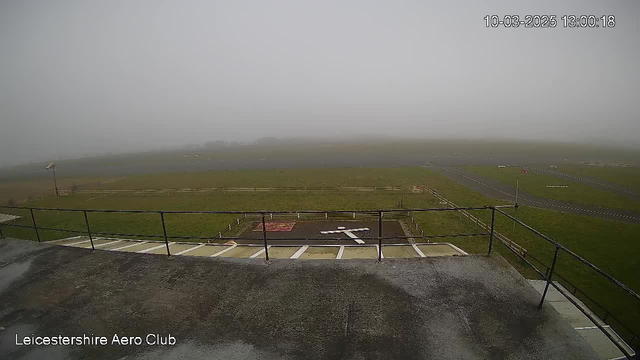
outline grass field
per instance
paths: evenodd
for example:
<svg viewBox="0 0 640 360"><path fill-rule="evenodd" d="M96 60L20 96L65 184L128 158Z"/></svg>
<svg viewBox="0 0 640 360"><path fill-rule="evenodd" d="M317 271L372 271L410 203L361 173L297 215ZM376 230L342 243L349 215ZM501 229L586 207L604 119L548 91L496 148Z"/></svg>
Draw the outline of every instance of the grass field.
<svg viewBox="0 0 640 360"><path fill-rule="evenodd" d="M553 163L568 163L586 160L609 162L621 162L639 165L639 149L620 148L583 144L497 139L470 140L452 139L402 139L349 137L344 139L295 141L279 140L246 145L218 146L193 146L180 149L109 155L78 159L57 160L59 177L128 176L135 173L161 173L175 171L186 171L191 172L228 169L233 170L251 169L317 167L324 168L368 165L372 167L415 166L431 161L446 165L510 163L537 163L549 161ZM0 167L0 179L29 179L50 176L41 172L48 162Z"/></svg>
<svg viewBox="0 0 640 360"><path fill-rule="evenodd" d="M51 196L55 193L52 175L45 178L39 179L12 181L5 180L0 182L0 204L18 203L38 199L36 198ZM77 178L74 177L70 178L58 178L58 189L72 189L76 187L82 187L91 185L91 188L97 188L101 182L107 182L116 179L111 177L95 177Z"/></svg>
<svg viewBox="0 0 640 360"><path fill-rule="evenodd" d="M401 167L390 169L362 168L318 169L286 169L262 170L225 171L190 173L170 173L159 176L155 174L132 175L122 180L101 186L93 186L93 188L110 189L148 189L181 188L234 187L271 187L340 186L408 186L418 184L424 181L425 173L416 167Z"/></svg>
<svg viewBox="0 0 640 360"><path fill-rule="evenodd" d="M72 208L171 210L315 210L396 208L404 195L404 208L440 207L439 201L430 194L364 193L348 192L328 193L248 193L174 194L151 196L113 195L101 196L76 194L67 197L49 198L28 202L28 206ZM139 188L149 181L149 187L260 186L288 186L389 185L406 186L424 184L461 206L479 206L499 203L452 181L443 176L423 168L398 168L394 169L344 169L210 172L202 174L163 174L132 176L109 185L118 188ZM640 225L615 222L539 209L521 207L518 211L518 218L570 248L634 289L640 292L640 263L635 255L640 249ZM600 276L585 266L562 256L557 266L558 273L567 278L620 318L624 318L640 333L640 304L621 294ZM93 232L117 232L162 235L159 214L102 214L89 214ZM237 217L232 215L182 215L168 214L166 218L169 236L189 235L193 236L214 237ZM427 234L475 233L481 231L471 221L453 212L416 213L416 220ZM495 228L526 248L530 254L550 266L554 247L520 226L512 234L512 222L498 214ZM85 224L81 213L35 211L39 226L64 228L84 232ZM486 253L488 238L484 237L474 238L433 240L451 242L471 253ZM533 277L532 273L501 246L495 248L526 276ZM11 229L4 227L5 235L31 239L36 238L32 229ZM44 239L67 237L72 235L42 230L41 234ZM25 216L17 223L30 224L29 212L17 210L1 211ZM476 211L475 215L486 222L490 221L490 211Z"/></svg>
<svg viewBox="0 0 640 360"><path fill-rule="evenodd" d="M494 166L468 166L464 168L486 177L497 180L507 185L516 186L516 178L519 178L519 182L520 190L538 196L550 199L564 201L636 211L640 211L640 202L631 200L623 196L589 185L580 183L566 179L560 179L554 176L530 172L527 174L521 174L521 169L517 167L498 168ZM568 188L548 188L547 185L568 185Z"/></svg>
<svg viewBox="0 0 640 360"><path fill-rule="evenodd" d="M177 160L184 161L184 155L188 155L187 161L194 160L193 155L197 153L201 159L212 159L223 158L231 160L241 160L254 157L303 158L327 156L336 157L347 155L402 156L419 153L431 154L444 156L449 155L467 156L472 155L491 155L503 153L524 157L547 156L561 154L566 157L577 157L614 158L623 161L637 161L638 150L582 144L517 140L516 141L491 139L487 140L433 139L399 139L395 140L379 139L350 139L346 141L329 142L324 140L294 143L287 142L266 144L255 144L218 148L210 148L204 147L171 151L136 153L64 161L72 165L84 166L97 163L108 165L133 164L151 162L160 163Z"/></svg>
<svg viewBox="0 0 640 360"><path fill-rule="evenodd" d="M622 167L600 166L572 165L563 165L558 168L558 170L576 175L590 177L621 185L640 191L640 168L636 167Z"/></svg>

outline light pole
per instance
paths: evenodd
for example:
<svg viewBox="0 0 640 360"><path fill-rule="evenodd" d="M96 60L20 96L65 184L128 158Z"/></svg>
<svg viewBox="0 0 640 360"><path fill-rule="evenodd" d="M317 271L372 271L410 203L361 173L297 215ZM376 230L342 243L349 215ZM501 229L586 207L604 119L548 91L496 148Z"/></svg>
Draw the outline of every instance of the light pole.
<svg viewBox="0 0 640 360"><path fill-rule="evenodd" d="M51 169L53 172L54 186L56 197L60 196L59 195L57 184L56 176L55 171L55 162L52 162L44 169L49 170Z"/></svg>

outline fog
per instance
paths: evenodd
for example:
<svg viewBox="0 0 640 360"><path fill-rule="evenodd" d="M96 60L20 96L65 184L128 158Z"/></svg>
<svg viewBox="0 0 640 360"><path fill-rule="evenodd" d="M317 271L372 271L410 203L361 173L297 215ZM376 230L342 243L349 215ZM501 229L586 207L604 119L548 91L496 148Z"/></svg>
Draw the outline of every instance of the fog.
<svg viewBox="0 0 640 360"><path fill-rule="evenodd" d="M482 1L449 2L407 1L193 0L171 1L145 0L129 1L15 1L0 2L0 165L113 152L134 151L219 140L247 142L262 137L318 137L383 136L429 138L505 138L579 141L637 146L640 129L638 95L640 91L640 3L636 1ZM491 14L504 15L548 14L557 16L557 28L486 28L484 17ZM615 27L590 29L564 28L561 18L564 14L616 15Z"/></svg>

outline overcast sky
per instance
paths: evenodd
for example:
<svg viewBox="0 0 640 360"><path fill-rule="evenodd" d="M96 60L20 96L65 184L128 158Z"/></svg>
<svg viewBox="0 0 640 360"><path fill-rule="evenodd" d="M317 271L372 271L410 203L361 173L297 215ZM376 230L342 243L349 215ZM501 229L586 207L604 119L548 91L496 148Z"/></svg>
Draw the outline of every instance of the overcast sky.
<svg viewBox="0 0 640 360"><path fill-rule="evenodd" d="M559 140L594 140L638 146L640 130L640 1L429 1L233 0L127 1L55 0L50 1L4 0L0 2L0 164L202 142L221 139L246 141L267 136L275 137L365 134L423 137L510 137ZM484 16L492 15L556 14L559 23L555 29L525 28L485 28ZM560 17L565 14L616 15L615 29L565 29Z"/></svg>

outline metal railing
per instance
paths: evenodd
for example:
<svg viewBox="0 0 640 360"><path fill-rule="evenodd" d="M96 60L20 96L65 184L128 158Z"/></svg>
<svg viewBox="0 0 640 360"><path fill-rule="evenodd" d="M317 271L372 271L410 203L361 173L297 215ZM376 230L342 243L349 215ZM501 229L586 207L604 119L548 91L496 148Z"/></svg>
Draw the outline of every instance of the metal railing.
<svg viewBox="0 0 640 360"><path fill-rule="evenodd" d="M383 240L415 238L412 236L401 236L383 237L383 219L385 214L419 212L469 210L489 210L496 211L491 206L456 208L383 209L377 210L330 210L272 211L215 211L143 210L93 209L47 208L39 208L16 206L0 205L0 208L23 210L29 210L32 225L8 224L9 223L0 224L0 238L2 234L2 227L13 227L34 229L37 241L42 242L39 230L56 231L87 235L91 244L91 248L95 250L94 235L115 236L164 239L167 250L167 255L171 256L169 245L169 239L209 240L213 239L224 240L256 240L255 238L231 237L224 237L223 234L231 229L230 225L222 231L218 232L218 236L214 237L182 236L170 236L166 231L165 214L198 214L225 215L234 214L243 215L235 221L238 223L248 216L256 216L262 223L262 238L265 248L265 260L269 261L268 241L317 240L342 240L341 238L315 237L307 237L298 239L267 237L267 231L264 225L268 215L271 220L274 215L293 216L300 218L300 214L308 214L323 215L327 219L329 214L352 214L355 219L357 214L374 215L378 222L378 236L372 237L360 237L361 240L378 240L378 261L382 260L382 254ZM144 214L159 214L162 230L162 235L120 233L92 231L88 215L90 213L121 213ZM38 226L34 211L52 211L81 212L84 216L86 231L75 230ZM423 235L429 238L444 238L465 237L486 236L490 233L457 233L444 235Z"/></svg>
<svg viewBox="0 0 640 360"><path fill-rule="evenodd" d="M640 305L640 296L634 291L624 284L595 265L551 238L502 210L497 207L495 210L509 219L515 222L553 245L555 249L551 264L548 268L542 262L530 255L523 255L505 245L505 247L527 264L540 276L546 281L544 289L538 306L538 310L542 308L549 286L552 286L564 296L604 333L605 336L629 359L637 358L638 350L640 347L640 337L626 325L616 318L607 310L603 318L593 314L582 306L562 287L552 281L554 275L573 287L573 296L579 289L557 273L554 273L560 252L566 253L572 258L580 262L590 268L620 289L626 293ZM608 317L615 319L618 324L631 335L628 339L630 347L635 350L635 354L630 353L626 347L608 331L604 327L601 322L605 323ZM526 258L532 259L547 268L544 274ZM603 309L603 307L588 296L583 291L579 291L587 298L595 304ZM492 217L492 234L495 221L493 217L494 211Z"/></svg>
<svg viewBox="0 0 640 360"><path fill-rule="evenodd" d="M262 240L265 260L269 262L269 241L292 240L343 240L339 238L308 238L300 239L267 237L266 217L275 215L300 217L300 214L311 214L322 215L326 218L328 213L337 214L363 214L374 215L378 223L378 236L372 237L361 237L360 240L377 240L378 261L382 261L383 240L416 238L414 236L398 236L384 237L383 232L384 214L429 212L482 210L491 211L490 231L481 233L462 233L443 235L423 235L423 237L466 237L489 236L487 254L491 255L493 248L493 240L496 234L495 227L497 212L514 221L553 245L555 250L551 265L548 267L529 254L520 252L504 243L507 248L529 266L542 278L546 280L545 287L537 309L542 308L549 286L553 286L582 312L615 344L626 357L630 359L634 356L608 332L590 312L582 306L559 286L552 281L553 276L561 278L558 274L554 274L559 252L563 252L592 269L636 300L640 302L640 296L631 289L593 264L554 240L502 210L504 208L518 207L515 205L468 207L397 209L359 210L334 210L274 211L207 211L133 210L93 209L38 208L15 206L0 206L0 208L23 210L28 210L32 226L9 223L0 223L0 237L2 237L2 227L8 227L29 228L34 230L37 240L41 242L40 230L59 231L73 233L87 234L93 250L95 247L92 236L99 235L156 238L164 239L167 255L171 257L169 239L183 239L210 240L214 238L224 240L258 240L254 238L228 237L222 237L220 232L218 237L174 236L168 235L165 222L165 214L237 214L244 218L250 215L255 215L262 225ZM162 230L162 235L133 234L96 232L91 230L88 213L117 213L158 214ZM34 211L57 211L80 212L84 215L86 231L53 228L38 226ZM599 319L604 323L608 317L613 318L631 334L630 343L637 353L639 336L607 311L604 319ZM529 260L533 260L546 268L544 273ZM574 295L579 289L573 285ZM566 279L562 278L566 283L570 284ZM372 246L371 243L363 246ZM235 220L239 223L240 218Z"/></svg>

